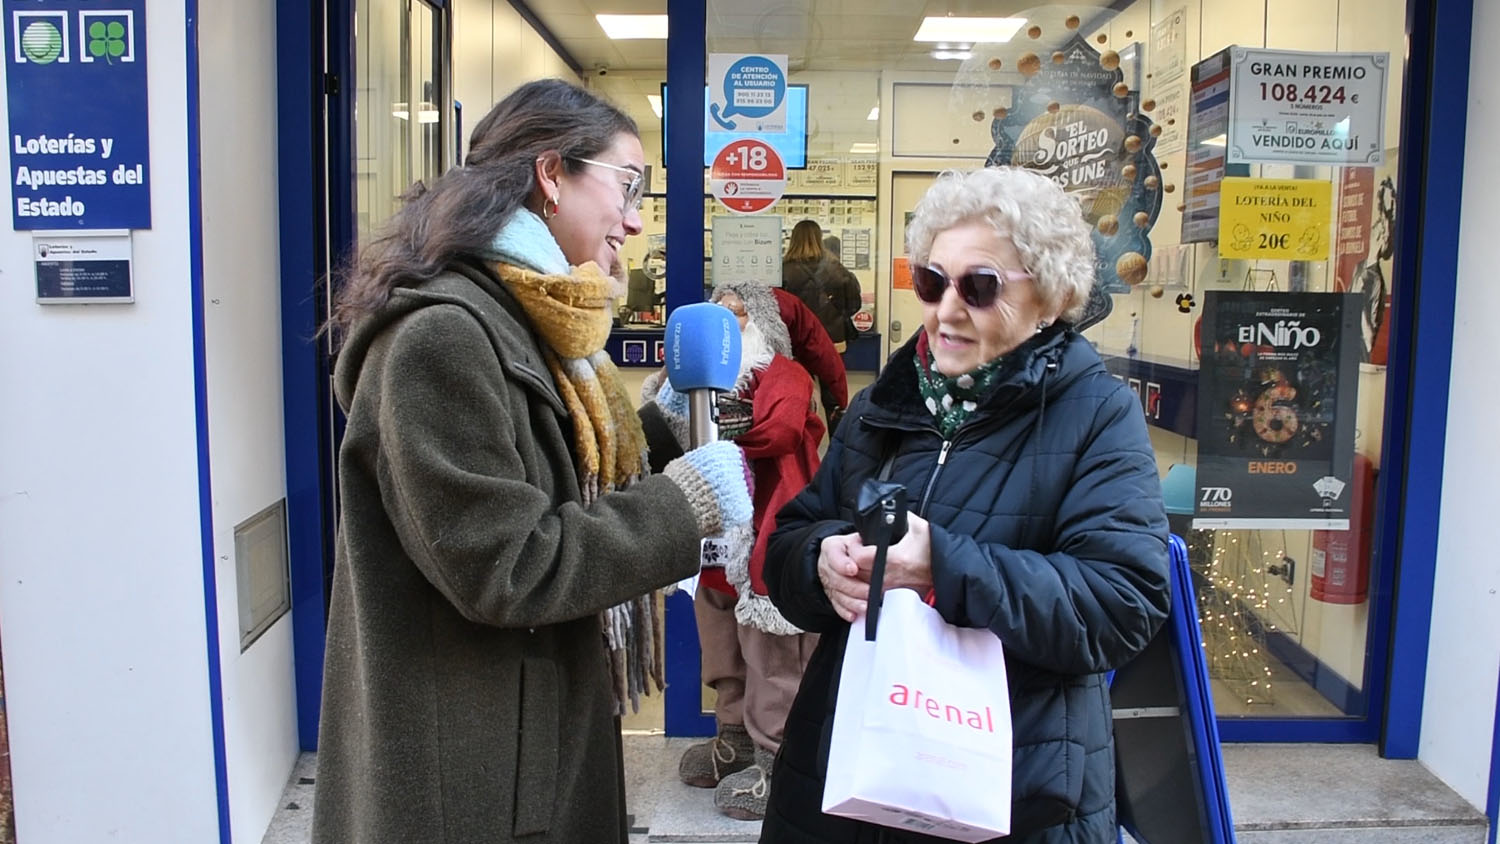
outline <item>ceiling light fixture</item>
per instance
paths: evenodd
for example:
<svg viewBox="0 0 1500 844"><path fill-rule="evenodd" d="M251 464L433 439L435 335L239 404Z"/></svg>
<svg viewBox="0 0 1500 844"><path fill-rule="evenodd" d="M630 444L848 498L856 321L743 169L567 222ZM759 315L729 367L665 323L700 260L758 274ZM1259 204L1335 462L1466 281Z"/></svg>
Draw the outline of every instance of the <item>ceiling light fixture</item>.
<svg viewBox="0 0 1500 844"><path fill-rule="evenodd" d="M965 50L935 50L930 53L932 58L940 60L967 60L972 58L972 52Z"/></svg>
<svg viewBox="0 0 1500 844"><path fill-rule="evenodd" d="M663 115L663 108L661 96L656 94L648 94L646 96L655 115L660 119Z"/></svg>
<svg viewBox="0 0 1500 844"><path fill-rule="evenodd" d="M912 40L922 42L1005 43L1027 22L1024 18L966 17L940 17L930 16L925 18Z"/></svg>
<svg viewBox="0 0 1500 844"><path fill-rule="evenodd" d="M668 15L651 15L633 14L629 15L607 14L595 14L596 20L609 38L615 40L650 39L665 40L668 34Z"/></svg>

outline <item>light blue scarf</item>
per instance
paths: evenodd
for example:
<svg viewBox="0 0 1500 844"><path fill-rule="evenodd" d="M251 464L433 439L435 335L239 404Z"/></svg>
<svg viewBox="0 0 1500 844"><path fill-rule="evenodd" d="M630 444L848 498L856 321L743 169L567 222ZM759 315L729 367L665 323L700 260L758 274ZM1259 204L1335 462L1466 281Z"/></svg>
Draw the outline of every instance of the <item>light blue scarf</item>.
<svg viewBox="0 0 1500 844"><path fill-rule="evenodd" d="M487 257L539 273L554 275L566 275L570 273L571 267L560 247L543 220L529 209L522 207L516 210L492 240Z"/></svg>

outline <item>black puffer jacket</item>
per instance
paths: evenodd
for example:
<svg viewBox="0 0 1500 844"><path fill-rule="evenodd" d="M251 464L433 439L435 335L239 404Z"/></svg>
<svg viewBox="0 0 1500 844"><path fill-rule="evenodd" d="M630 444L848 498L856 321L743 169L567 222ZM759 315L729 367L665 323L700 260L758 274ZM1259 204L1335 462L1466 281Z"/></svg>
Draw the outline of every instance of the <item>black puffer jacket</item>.
<svg viewBox="0 0 1500 844"><path fill-rule="evenodd" d="M1169 601L1167 530L1156 466L1139 403L1123 383L1109 375L1086 340L1059 325L1023 344L989 397L945 443L917 391L913 341L897 352L876 383L856 397L812 484L780 512L765 566L770 596L786 618L804 629L824 634L803 679L776 763L761 841L782 844L937 841L821 814L820 808L837 687L849 626L836 616L816 575L820 540L852 529L852 505L861 482L877 474L885 449L896 449L891 479L905 484L912 509L931 522L931 561L938 612L954 625L990 628L1005 644L1015 740L1011 842L1114 842L1114 768L1110 706L1103 674L1141 652L1165 618Z"/></svg>

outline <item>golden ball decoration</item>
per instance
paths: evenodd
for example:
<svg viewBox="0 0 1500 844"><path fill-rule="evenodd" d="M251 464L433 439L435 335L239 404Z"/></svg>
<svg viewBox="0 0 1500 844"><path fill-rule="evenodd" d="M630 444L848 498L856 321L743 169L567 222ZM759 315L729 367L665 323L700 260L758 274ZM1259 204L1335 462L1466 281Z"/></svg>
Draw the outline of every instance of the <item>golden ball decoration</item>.
<svg viewBox="0 0 1500 844"><path fill-rule="evenodd" d="M984 120L985 115L982 110L977 110L972 113L971 117L974 122L980 122Z"/></svg>
<svg viewBox="0 0 1500 844"><path fill-rule="evenodd" d="M1179 212L1185 212L1187 205L1184 203L1176 205L1176 210Z"/></svg>
<svg viewBox="0 0 1500 844"><path fill-rule="evenodd" d="M1107 236L1112 236L1118 231L1119 225L1118 217L1112 214L1107 214L1100 217L1096 225L1100 234Z"/></svg>
<svg viewBox="0 0 1500 844"><path fill-rule="evenodd" d="M1152 298L1159 299L1163 297L1165 290L1163 286L1159 284L1150 286L1149 293Z"/></svg>
<svg viewBox="0 0 1500 844"><path fill-rule="evenodd" d="M1150 218L1148 213L1144 211L1138 211L1133 216L1133 221L1137 228L1145 229L1150 221Z"/></svg>
<svg viewBox="0 0 1500 844"><path fill-rule="evenodd" d="M1118 69L1120 65L1120 56L1115 50L1109 50L1100 55L1099 64L1103 69L1111 71Z"/></svg>
<svg viewBox="0 0 1500 844"><path fill-rule="evenodd" d="M1169 162L1163 161L1159 163L1160 170L1165 171L1169 168Z"/></svg>
<svg viewBox="0 0 1500 844"><path fill-rule="evenodd" d="M1145 257L1135 252L1127 252L1118 259L1115 266L1117 276L1128 285L1135 286L1145 280L1148 270L1148 263Z"/></svg>
<svg viewBox="0 0 1500 844"><path fill-rule="evenodd" d="M1081 23L1079 16L1075 15L1071 15L1065 21L1065 25L1067 29L1072 30L1078 29Z"/></svg>
<svg viewBox="0 0 1500 844"><path fill-rule="evenodd" d="M1175 118L1169 118L1166 122L1168 126L1172 126L1175 125Z"/></svg>
<svg viewBox="0 0 1500 844"><path fill-rule="evenodd" d="M1100 45L1107 43L1107 36L1103 34L1099 34L1096 38L1097 43L1102 44Z"/></svg>
<svg viewBox="0 0 1500 844"><path fill-rule="evenodd" d="M1140 107L1142 111L1149 112L1154 110L1157 104L1155 100L1148 98L1141 103Z"/></svg>
<svg viewBox="0 0 1500 844"><path fill-rule="evenodd" d="M1134 153L1139 152L1142 146L1142 139L1137 135L1129 135L1124 140L1124 147L1127 152Z"/></svg>
<svg viewBox="0 0 1500 844"><path fill-rule="evenodd" d="M994 119L1003 120L1008 114L1008 109L1004 107L998 107L993 110L992 115Z"/></svg>
<svg viewBox="0 0 1500 844"><path fill-rule="evenodd" d="M1025 76L1029 77L1039 72L1042 66L1040 58L1034 53L1027 52L1020 57L1017 66L1020 72Z"/></svg>
<svg viewBox="0 0 1500 844"><path fill-rule="evenodd" d="M1124 37L1127 39L1133 38L1133 31L1128 30L1124 33Z"/></svg>
<svg viewBox="0 0 1500 844"><path fill-rule="evenodd" d="M1043 32L1041 27L1033 25L1027 31L1027 35L1032 39L1039 39Z"/></svg>
<svg viewBox="0 0 1500 844"><path fill-rule="evenodd" d="M1137 173L1137 167L1133 164L1126 164L1121 171L1122 177L1127 181L1133 182L1135 180Z"/></svg>
<svg viewBox="0 0 1500 844"><path fill-rule="evenodd" d="M1159 137L1162 133L1162 129L1161 125L1157 124L1150 127L1150 134L1154 137Z"/></svg>
<svg viewBox="0 0 1500 844"><path fill-rule="evenodd" d="M1127 84L1123 82L1118 82L1113 87L1113 94L1118 98L1123 98L1129 95L1129 88Z"/></svg>
<svg viewBox="0 0 1500 844"><path fill-rule="evenodd" d="M1159 180L1157 176L1153 175L1146 177L1143 182L1146 189L1149 190L1156 190L1159 185Z"/></svg>
<svg viewBox="0 0 1500 844"><path fill-rule="evenodd" d="M1053 64L1062 64L1065 60L1066 56L1062 51L1054 51L1051 57Z"/></svg>
<svg viewBox="0 0 1500 844"><path fill-rule="evenodd" d="M1046 111L1051 114L1056 114L1060 109L1060 103L1056 101L1052 101L1046 108Z"/></svg>
<svg viewBox="0 0 1500 844"><path fill-rule="evenodd" d="M997 71L1001 69L1003 65L1003 62L1001 58L996 57L989 59L988 64L989 69Z"/></svg>
<svg viewBox="0 0 1500 844"><path fill-rule="evenodd" d="M1167 183L1163 188L1164 192L1169 194L1175 192L1175 185L1171 183Z"/></svg>

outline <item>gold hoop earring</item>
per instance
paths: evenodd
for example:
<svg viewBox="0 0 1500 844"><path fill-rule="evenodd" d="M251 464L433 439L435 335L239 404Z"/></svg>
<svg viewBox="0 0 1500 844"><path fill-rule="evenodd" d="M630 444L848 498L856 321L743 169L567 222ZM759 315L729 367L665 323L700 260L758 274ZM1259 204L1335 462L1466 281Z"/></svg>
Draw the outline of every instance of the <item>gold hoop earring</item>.
<svg viewBox="0 0 1500 844"><path fill-rule="evenodd" d="M558 199L551 197L544 197L542 209L542 216L544 220L549 220L556 216L560 209L560 204ZM548 207L549 203L551 207Z"/></svg>

